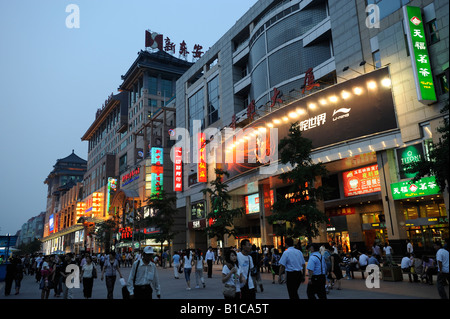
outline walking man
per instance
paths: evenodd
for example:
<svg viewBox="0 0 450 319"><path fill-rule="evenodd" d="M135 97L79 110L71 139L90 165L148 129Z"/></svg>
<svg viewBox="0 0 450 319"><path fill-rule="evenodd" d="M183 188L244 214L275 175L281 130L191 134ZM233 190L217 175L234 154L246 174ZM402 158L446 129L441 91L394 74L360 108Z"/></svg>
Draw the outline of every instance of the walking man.
<svg viewBox="0 0 450 319"><path fill-rule="evenodd" d="M152 299L153 290L155 290L157 298L160 299L160 286L158 274L157 269L155 264L151 261L154 254L153 248L150 246L146 246L143 251L142 258L134 263L130 272L127 284L127 288L130 294L130 298L135 299Z"/></svg>
<svg viewBox="0 0 450 319"><path fill-rule="evenodd" d="M208 278L212 278L212 271L213 263L215 260L214 253L211 246L209 246L208 250L205 257L206 257L206 259L208 267Z"/></svg>
<svg viewBox="0 0 450 319"><path fill-rule="evenodd" d="M293 238L286 238L285 244L288 248L283 254L279 262L280 266L279 275L279 279L284 270L286 271L286 283L289 296L290 299L299 299L298 290L301 284L305 279L305 270L306 270L304 257L302 252L295 248L294 247Z"/></svg>
<svg viewBox="0 0 450 319"><path fill-rule="evenodd" d="M445 285L449 283L449 254L448 250L444 249L440 241L436 241L434 244L435 251L437 249L436 258L438 266L437 285L438 292L441 299L448 299L445 289Z"/></svg>
<svg viewBox="0 0 450 319"><path fill-rule="evenodd" d="M318 244L312 243L307 246L307 249L311 252L307 266L309 281L308 279L307 293L308 299L316 299L316 294L319 299L327 299L325 286L326 284L326 273L327 269L326 266L325 259L320 253Z"/></svg>

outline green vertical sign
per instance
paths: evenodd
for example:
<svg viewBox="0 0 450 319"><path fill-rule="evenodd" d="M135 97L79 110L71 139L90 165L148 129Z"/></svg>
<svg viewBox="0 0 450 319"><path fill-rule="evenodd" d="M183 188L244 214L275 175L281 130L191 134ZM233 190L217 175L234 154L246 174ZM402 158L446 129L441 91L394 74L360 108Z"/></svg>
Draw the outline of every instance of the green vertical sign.
<svg viewBox="0 0 450 319"><path fill-rule="evenodd" d="M423 103L428 104L437 100L436 96L434 83L428 50L423 20L420 7L404 6L403 9L405 22L406 32L412 64L418 98L419 101Z"/></svg>

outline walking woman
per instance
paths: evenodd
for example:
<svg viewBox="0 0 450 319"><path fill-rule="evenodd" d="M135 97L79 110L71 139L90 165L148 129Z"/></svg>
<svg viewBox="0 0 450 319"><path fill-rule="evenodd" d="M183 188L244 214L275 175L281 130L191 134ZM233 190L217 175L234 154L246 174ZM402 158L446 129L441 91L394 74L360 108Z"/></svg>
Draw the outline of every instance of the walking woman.
<svg viewBox="0 0 450 319"><path fill-rule="evenodd" d="M226 251L225 256L225 262L222 271L222 283L224 283L224 287L223 292L225 299L240 299L240 284L245 282L246 280L240 269L238 265L237 256L236 252L230 249Z"/></svg>
<svg viewBox="0 0 450 319"><path fill-rule="evenodd" d="M194 250L193 258L193 262L195 266L196 288L200 288L200 282L202 285L204 289L206 287L203 274L203 269L205 261L204 260L200 249L199 249L195 252Z"/></svg>
<svg viewBox="0 0 450 319"><path fill-rule="evenodd" d="M81 271L80 282L82 279L83 287L83 293L85 298L88 299L92 297L92 292L94 280L97 276L96 275L96 268L93 262L92 261L92 257L90 256L86 256L86 262L83 266Z"/></svg>
<svg viewBox="0 0 450 319"><path fill-rule="evenodd" d="M40 289L42 290L41 295L41 299L48 299L50 291L53 287L53 283L52 279L54 270L52 267L48 256L45 256L44 260L42 263L41 271L41 276Z"/></svg>
<svg viewBox="0 0 450 319"><path fill-rule="evenodd" d="M105 280L107 288L107 299L113 299L113 295L114 287L116 279L116 272L118 272L121 279L122 278L123 278L122 274L121 274L118 261L116 258L116 253L114 252L110 252L109 257L110 258L106 258L101 276L101 278L102 282L105 276Z"/></svg>
<svg viewBox="0 0 450 319"><path fill-rule="evenodd" d="M182 266L179 266L184 268L184 272L187 285L186 291L187 290L191 290L190 285L190 277L192 269L193 263L192 252L189 250L188 250L182 260L181 265Z"/></svg>

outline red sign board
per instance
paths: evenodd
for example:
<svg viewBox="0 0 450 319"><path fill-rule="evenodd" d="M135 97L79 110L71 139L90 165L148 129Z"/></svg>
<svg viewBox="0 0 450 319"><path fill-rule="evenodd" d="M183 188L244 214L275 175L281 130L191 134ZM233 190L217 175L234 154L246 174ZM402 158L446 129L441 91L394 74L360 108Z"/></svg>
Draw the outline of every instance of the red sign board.
<svg viewBox="0 0 450 319"><path fill-rule="evenodd" d="M349 171L343 173L344 191L344 195L347 197L367 194L381 191L380 181L379 177L378 164L373 165Z"/></svg>
<svg viewBox="0 0 450 319"><path fill-rule="evenodd" d="M355 207L343 207L345 208L327 209L326 211L327 215L331 217L332 216L338 216L347 215L351 215L356 213L356 211Z"/></svg>
<svg viewBox="0 0 450 319"><path fill-rule="evenodd" d="M198 172L198 182L207 182L207 178L206 157L206 143L205 134L203 133L199 133L199 142L198 144L200 149L199 150Z"/></svg>
<svg viewBox="0 0 450 319"><path fill-rule="evenodd" d="M180 147L175 147L174 150L174 191L182 191L182 163L182 148Z"/></svg>

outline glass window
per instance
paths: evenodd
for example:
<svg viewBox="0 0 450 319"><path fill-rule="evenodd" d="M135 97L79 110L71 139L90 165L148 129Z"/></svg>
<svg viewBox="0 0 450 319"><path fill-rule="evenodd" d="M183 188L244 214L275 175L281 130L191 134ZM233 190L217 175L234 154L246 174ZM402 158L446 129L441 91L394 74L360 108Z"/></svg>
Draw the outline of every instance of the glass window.
<svg viewBox="0 0 450 319"><path fill-rule="evenodd" d="M437 25L436 19L434 19L426 23L426 30L428 34L428 44L430 45L440 41L440 39L438 30Z"/></svg>
<svg viewBox="0 0 450 319"><path fill-rule="evenodd" d="M445 94L449 92L448 81L448 80L445 74L441 74L436 76L438 84L438 91L439 95Z"/></svg>
<svg viewBox="0 0 450 319"><path fill-rule="evenodd" d="M161 81L161 95L164 97L171 97L173 96L172 81L173 80L169 80L163 79Z"/></svg>
<svg viewBox="0 0 450 319"><path fill-rule="evenodd" d="M201 129L202 131L205 127L204 118L205 118L204 111L204 97L203 88L202 88L188 99L189 119L189 131L191 136L193 133L193 121L196 120L200 120L201 122Z"/></svg>
<svg viewBox="0 0 450 319"><path fill-rule="evenodd" d="M149 94L157 95L158 87L157 82L157 78L155 77L149 77L148 80L148 86Z"/></svg>
<svg viewBox="0 0 450 319"><path fill-rule="evenodd" d="M381 62L380 51L378 50L372 53L373 59L373 64L374 64L376 68L381 68L382 64L381 66Z"/></svg>
<svg viewBox="0 0 450 319"><path fill-rule="evenodd" d="M402 8L402 6L406 5L411 1L409 0L367 0L367 4L374 4L378 5L380 14L380 20L388 16L398 10Z"/></svg>
<svg viewBox="0 0 450 319"><path fill-rule="evenodd" d="M416 206L404 204L402 208L403 213L405 217L405 220L414 219L419 218L419 214L418 207Z"/></svg>
<svg viewBox="0 0 450 319"><path fill-rule="evenodd" d="M209 82L208 83L208 123L209 125L215 122L219 119L219 78L217 75L214 79Z"/></svg>

